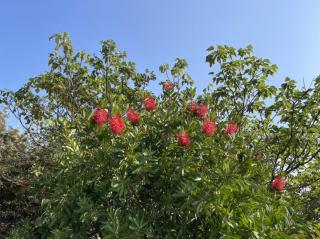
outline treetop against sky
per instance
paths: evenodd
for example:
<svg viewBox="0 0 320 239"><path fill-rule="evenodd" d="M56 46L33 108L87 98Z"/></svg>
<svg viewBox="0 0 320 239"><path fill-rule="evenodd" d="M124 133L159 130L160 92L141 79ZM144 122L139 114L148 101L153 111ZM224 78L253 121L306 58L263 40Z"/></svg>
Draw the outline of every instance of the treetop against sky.
<svg viewBox="0 0 320 239"><path fill-rule="evenodd" d="M250 43L254 46L256 55L267 58L279 66L279 71L272 80L271 84L279 85L287 75L294 78L302 85L304 80L308 86L318 73L320 48L318 46L320 35L318 28L320 20L318 12L320 2L315 0L306 2L288 0L279 2L275 0L262 2L254 1L213 1L209 0L197 1L168 1L149 1L145 0L135 1L124 0L116 1L61 1L45 2L38 0L24 2L13 0L0 3L0 51L2 56L0 60L1 69L0 88L17 89L31 77L38 75L48 69L47 61L54 44L46 39L53 34L64 31L69 32L76 50L85 50L91 53L97 52L100 40L111 39L116 41L120 49L127 51L129 59L137 63L138 70L142 71L147 68L157 71L159 65L167 62L173 64L175 57L187 58L189 65L189 72L195 81L197 87L202 88L210 81L209 69L205 62L206 49L209 45L224 44L232 45L236 47L244 47Z"/></svg>

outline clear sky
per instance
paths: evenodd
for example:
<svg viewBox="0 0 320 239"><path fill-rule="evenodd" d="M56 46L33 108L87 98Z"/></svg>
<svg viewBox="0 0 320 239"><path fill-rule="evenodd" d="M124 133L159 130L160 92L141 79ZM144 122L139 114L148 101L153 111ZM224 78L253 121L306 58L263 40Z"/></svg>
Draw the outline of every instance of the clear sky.
<svg viewBox="0 0 320 239"><path fill-rule="evenodd" d="M256 55L267 58L279 65L279 73L272 79L271 84L279 85L283 80L285 76L289 76L301 83L303 79L308 83L320 73L320 0L314 0L240 0L98 0L0 0L0 88L17 89L30 77L35 76L47 70L48 53L52 50L54 43L48 41L48 37L55 33L65 31L70 34L76 50L85 50L92 53L99 51L99 41L106 39L114 39L120 49L127 51L129 58L137 63L137 68L142 71L146 68L157 71L160 64L165 63L172 63L176 57L186 58L190 64L189 72L199 88L203 88L210 80L208 67L205 63L206 49L209 45L228 44L238 47L243 47L249 44L253 44Z"/></svg>

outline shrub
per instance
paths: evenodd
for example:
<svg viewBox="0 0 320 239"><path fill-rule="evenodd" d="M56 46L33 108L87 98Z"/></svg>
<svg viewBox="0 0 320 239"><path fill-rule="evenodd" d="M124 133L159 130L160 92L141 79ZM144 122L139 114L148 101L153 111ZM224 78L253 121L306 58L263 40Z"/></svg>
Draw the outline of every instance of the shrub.
<svg viewBox="0 0 320 239"><path fill-rule="evenodd" d="M191 78L186 72L187 62L178 58L171 69L167 64L160 66L160 71L166 75L161 94L155 95L146 88L153 75L136 73L133 64L125 61L125 55L116 49L113 41L102 41L101 58L80 52L74 55L70 41L65 34L55 36L57 47L50 59L52 71L37 78L23 90L31 94L30 101L37 99L30 89L38 87L46 92L47 107L40 108L38 116L49 125L36 124L56 136L58 146L51 156L53 168L34 171L40 176L36 187L40 191L42 214L36 221L25 225L12 232L11 237L16 238L24 232L35 238L306 238L317 234L315 221L305 222L305 217L299 209L300 202L294 200L290 187L295 185L295 171L307 166L316 171L318 166L312 165L318 158L317 142L310 135L310 129L318 125L317 112L309 103L315 102L319 89L317 81L314 90L297 90L293 81L287 79L280 89L266 84L267 80L278 68L269 61L252 55L252 46L236 49L226 46L209 47L207 61L214 71L210 73L214 81L201 93L197 94ZM286 185L278 191L271 188L276 175L287 178ZM60 116L56 117L46 108L61 107ZM265 100L273 97L274 103L267 106ZM307 140L302 144L297 134ZM311 148L304 150L306 141ZM23 99L12 97L19 102ZM53 101L52 95L58 97Z"/></svg>

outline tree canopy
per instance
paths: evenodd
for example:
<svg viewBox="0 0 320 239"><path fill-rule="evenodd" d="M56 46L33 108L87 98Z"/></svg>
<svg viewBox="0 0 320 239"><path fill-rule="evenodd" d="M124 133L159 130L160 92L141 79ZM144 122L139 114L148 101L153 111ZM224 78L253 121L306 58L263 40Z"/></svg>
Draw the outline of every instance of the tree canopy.
<svg viewBox="0 0 320 239"><path fill-rule="evenodd" d="M75 52L67 32L51 36L57 45L49 57L49 71L31 79L16 92L2 90L0 100L20 121L29 137L28 141L35 155L32 170L33 180L28 190L32 191L41 206L41 214L37 219L25 221L9 234L11 238L52 238L315 238L320 237L320 227L319 174L320 78L316 78L312 87L299 89L294 80L287 77L279 88L268 84L268 79L276 73L277 67L268 60L254 55L252 45L238 49L223 45L208 47L206 61L212 70L209 74L213 80L202 92L198 91L187 71L188 64L186 60L177 58L172 65L164 64L158 68L162 74L157 78L153 71L137 72L134 63L126 59L126 53L118 49L114 41L101 41L101 49L99 55L91 55L83 51ZM148 87L149 81L159 81L162 92L156 96Z"/></svg>

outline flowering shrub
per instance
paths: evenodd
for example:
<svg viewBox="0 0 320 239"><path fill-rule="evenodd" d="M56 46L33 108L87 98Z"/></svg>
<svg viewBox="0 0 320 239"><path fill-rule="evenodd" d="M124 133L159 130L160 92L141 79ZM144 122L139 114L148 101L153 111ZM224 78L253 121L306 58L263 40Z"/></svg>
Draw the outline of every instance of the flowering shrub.
<svg viewBox="0 0 320 239"><path fill-rule="evenodd" d="M268 60L253 57L251 47L236 49L225 46L209 47L207 59L209 66L215 67L215 73L210 73L214 81L201 93L197 93L191 78L186 72L187 62L178 58L171 68L167 64L160 66L160 72L169 78L163 86L164 91L156 96L146 90L149 82L155 78L148 71L143 74L135 73L134 64L125 61L125 54L117 50L113 42L107 41L102 43L101 58L78 54L73 58L69 56L73 54L67 40L58 35L59 46L66 51L65 55L53 56L52 62L63 62L61 58L68 60L82 56L88 66L84 70L78 61L72 62L74 72L88 87L79 97L77 102L70 101L66 106L70 113L63 116L63 122L55 121L62 130L61 148L52 155L53 170L35 171L40 175L37 187L41 191L42 217L11 234L16 238L28 234L42 238L304 238L317 234L313 228L297 210L289 190L294 181L291 170L296 164L292 156L288 162L282 162L281 152L292 153L285 147L294 147L286 141L279 146L279 138L294 134L272 122L270 112L274 112L274 106L265 106L265 99L277 95L277 89L266 84L266 80L277 70ZM284 87L277 96L275 103L285 118L287 112L286 103L281 101L287 93ZM109 117L100 111L92 110L95 105L108 109ZM273 180L277 174L286 176L287 184L280 178ZM85 106L83 108L71 107L72 103ZM53 79L57 75L47 75L45 79ZM52 73L63 69L53 67ZM43 112L43 118L51 112ZM257 160L259 149L263 151ZM74 92L81 92L81 86Z"/></svg>

